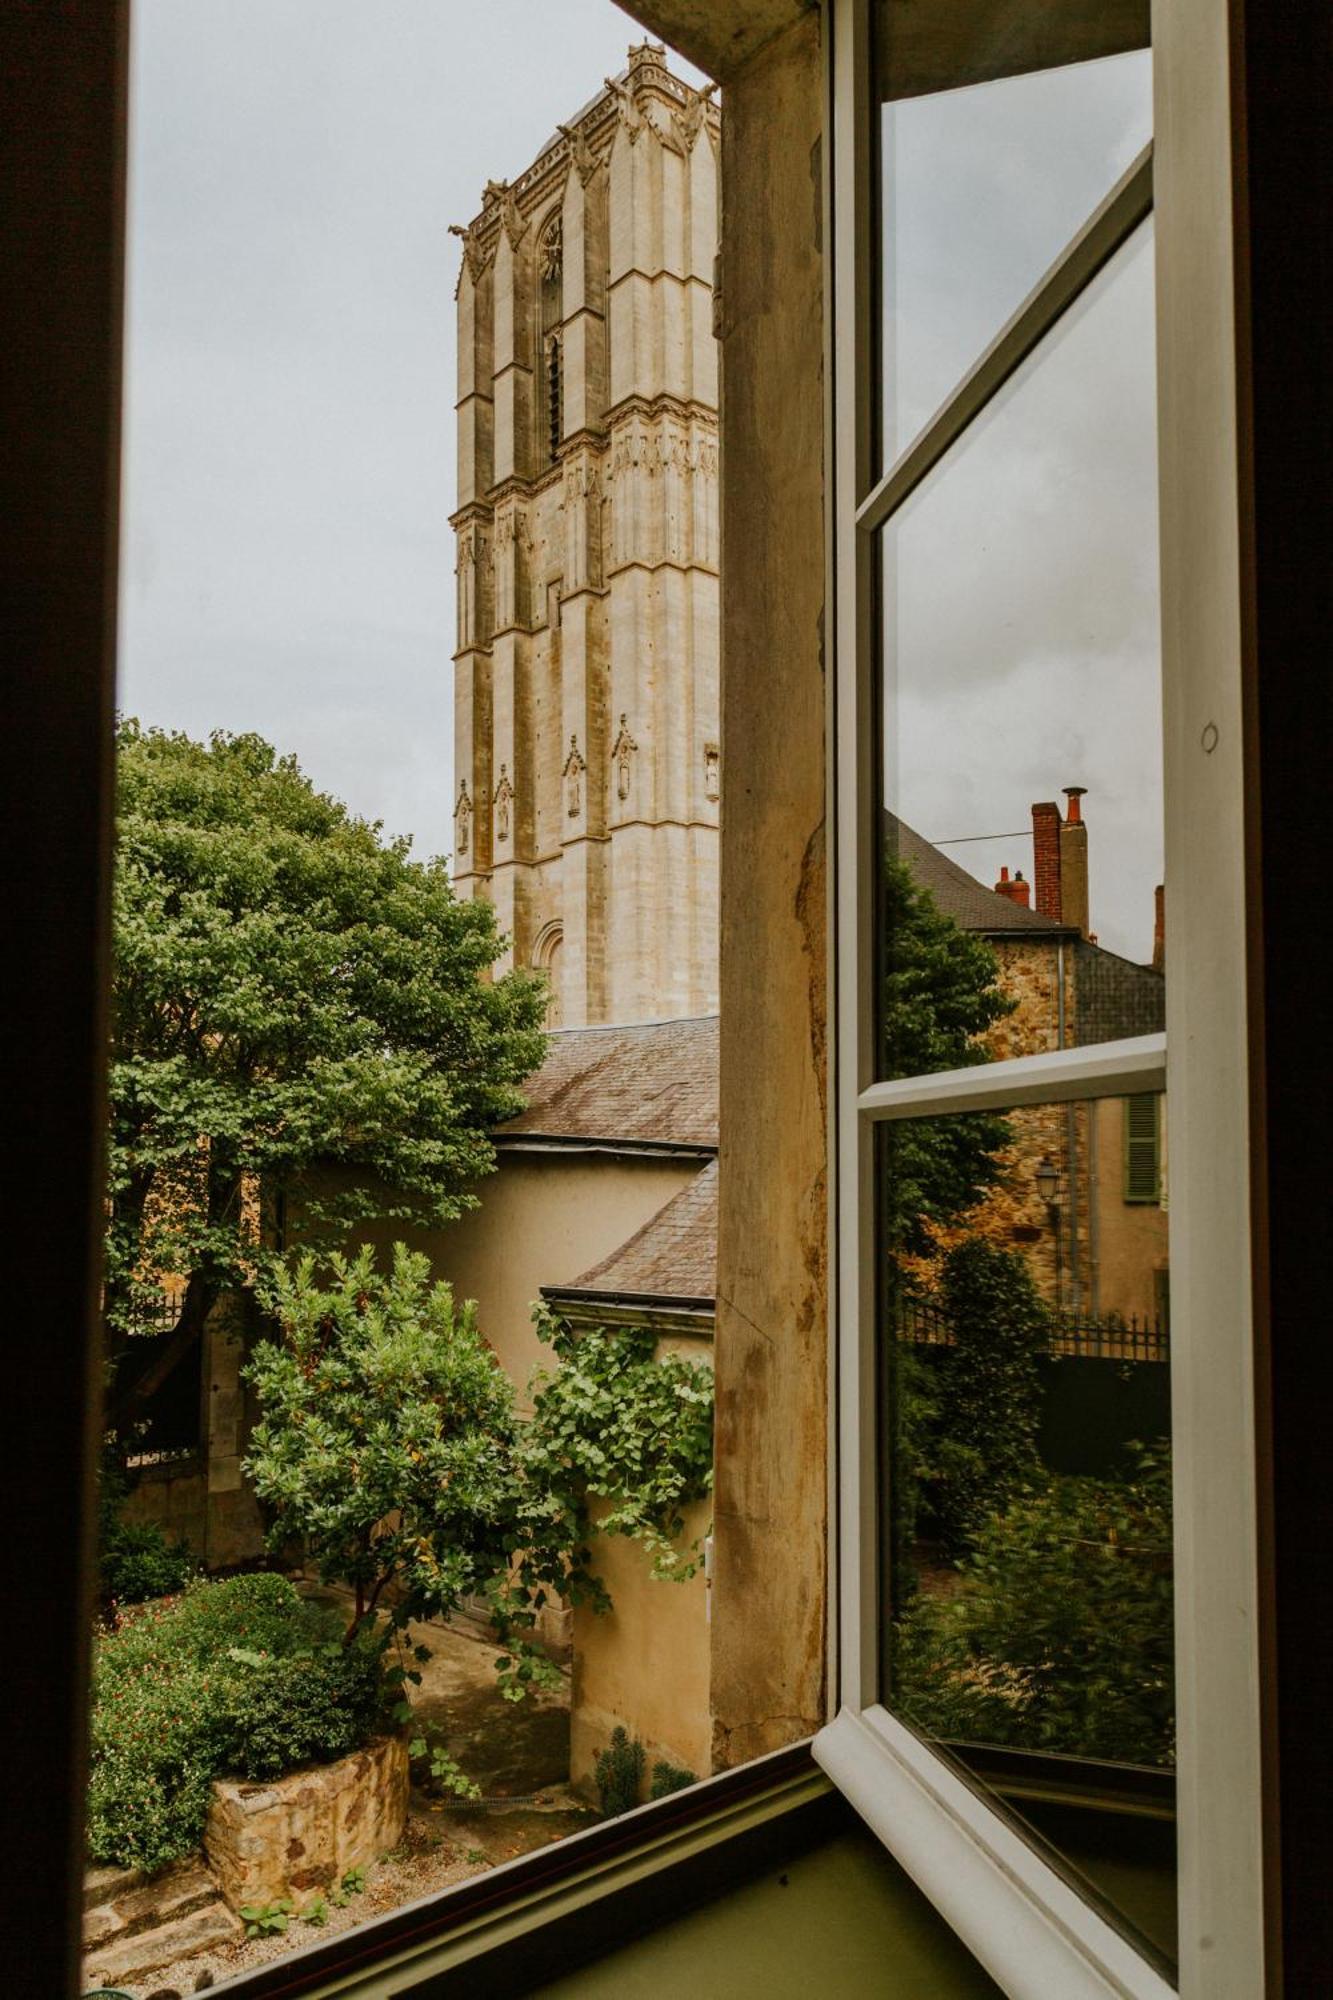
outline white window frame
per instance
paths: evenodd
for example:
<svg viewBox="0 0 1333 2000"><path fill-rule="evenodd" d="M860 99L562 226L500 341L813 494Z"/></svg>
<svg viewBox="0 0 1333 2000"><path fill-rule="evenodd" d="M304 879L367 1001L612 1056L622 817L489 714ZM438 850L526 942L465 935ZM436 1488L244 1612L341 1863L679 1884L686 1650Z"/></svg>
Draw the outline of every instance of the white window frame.
<svg viewBox="0 0 1333 2000"><path fill-rule="evenodd" d="M1170 1045L1179 1991L1188 2000L1253 2000L1265 1990L1260 1777L1258 1595L1245 986L1245 869L1240 606L1227 16L1223 0L1178 0L1154 10L1154 151L1166 873L1172 910L1166 1034L899 1082L875 1081L872 929L875 865L873 541L917 455L936 460L944 440L919 441L876 487L872 477L873 375L878 336L868 311L876 230L872 193L870 0L824 0L828 71L831 541L834 638L830 773L835 843L831 1017L835 1024L831 1109L834 1359L837 1623L831 1646L838 1711L813 1744L820 1763L1004 1991L1020 2000L1162 2000L1175 1989L951 1767L880 1704L873 1139L883 1119L1165 1089ZM1022 309L973 374L979 404L1022 341Z"/></svg>

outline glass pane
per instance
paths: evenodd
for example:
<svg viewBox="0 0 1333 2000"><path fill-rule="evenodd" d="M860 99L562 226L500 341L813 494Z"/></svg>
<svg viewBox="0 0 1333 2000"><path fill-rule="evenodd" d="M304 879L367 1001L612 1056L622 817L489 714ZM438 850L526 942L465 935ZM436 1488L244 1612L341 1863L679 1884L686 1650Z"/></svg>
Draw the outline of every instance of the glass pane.
<svg viewBox="0 0 1333 2000"><path fill-rule="evenodd" d="M878 1195L882 1269L881 1374L889 1446L883 1658L886 1705L922 1735L940 1744L1089 1890L1168 1960L1174 1953L1174 1706L1165 1098L1151 1095L896 1123L878 1132Z"/></svg>
<svg viewBox="0 0 1333 2000"><path fill-rule="evenodd" d="M882 241L882 437L884 464L891 463L927 422L1147 142L1151 133L1151 55L1142 50L884 104L881 115Z"/></svg>
<svg viewBox="0 0 1333 2000"><path fill-rule="evenodd" d="M1143 226L881 532L885 843L881 912L884 1075L905 1075L1157 1031L1163 1027L1165 974L1152 223Z"/></svg>

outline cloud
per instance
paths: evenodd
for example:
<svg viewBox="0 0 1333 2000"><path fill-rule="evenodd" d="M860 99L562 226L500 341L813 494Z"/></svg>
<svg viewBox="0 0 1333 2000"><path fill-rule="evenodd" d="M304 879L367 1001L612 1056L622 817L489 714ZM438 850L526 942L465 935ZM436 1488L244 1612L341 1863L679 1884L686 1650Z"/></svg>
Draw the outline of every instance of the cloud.
<svg viewBox="0 0 1333 2000"><path fill-rule="evenodd" d="M144 720L204 735L210 728L255 729L298 757L317 783L430 853L451 845L454 436L454 288L460 251L446 228L475 214L485 179L518 174L553 131L623 63L636 29L608 0L491 0L481 9L443 0L137 0L134 17L120 705Z"/></svg>

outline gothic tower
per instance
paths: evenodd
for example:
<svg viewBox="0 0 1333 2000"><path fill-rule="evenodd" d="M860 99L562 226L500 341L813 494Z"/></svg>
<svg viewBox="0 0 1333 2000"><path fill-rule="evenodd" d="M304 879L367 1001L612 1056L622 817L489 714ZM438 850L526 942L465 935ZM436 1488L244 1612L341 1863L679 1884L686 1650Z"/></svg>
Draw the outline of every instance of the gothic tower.
<svg viewBox="0 0 1333 2000"><path fill-rule="evenodd" d="M631 48L628 66L511 182L488 182L480 214L464 230L458 294L457 650L455 654L455 884L460 894L488 897L512 943L508 962L544 967L553 982L552 1024L630 1023L717 1010L718 827L721 762L718 721L718 414L711 288L718 230L718 108L670 73L658 44Z"/></svg>

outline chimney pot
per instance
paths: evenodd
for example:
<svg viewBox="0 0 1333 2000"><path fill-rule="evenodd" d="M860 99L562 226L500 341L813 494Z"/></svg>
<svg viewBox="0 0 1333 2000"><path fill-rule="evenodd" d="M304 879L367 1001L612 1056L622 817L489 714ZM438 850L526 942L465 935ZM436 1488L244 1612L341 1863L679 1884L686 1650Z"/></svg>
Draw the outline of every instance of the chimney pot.
<svg viewBox="0 0 1333 2000"><path fill-rule="evenodd" d="M1001 866L999 879L994 886L994 892L999 895L1024 908L1029 906L1030 887L1020 871L1016 871L1014 878L1010 880L1009 869L1005 866Z"/></svg>
<svg viewBox="0 0 1333 2000"><path fill-rule="evenodd" d="M1081 820L1080 798L1086 794L1087 787L1075 785L1062 788L1069 801L1067 816L1067 823L1078 824Z"/></svg>

